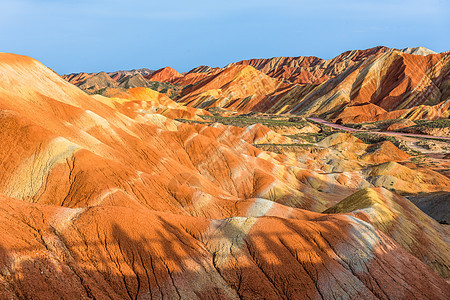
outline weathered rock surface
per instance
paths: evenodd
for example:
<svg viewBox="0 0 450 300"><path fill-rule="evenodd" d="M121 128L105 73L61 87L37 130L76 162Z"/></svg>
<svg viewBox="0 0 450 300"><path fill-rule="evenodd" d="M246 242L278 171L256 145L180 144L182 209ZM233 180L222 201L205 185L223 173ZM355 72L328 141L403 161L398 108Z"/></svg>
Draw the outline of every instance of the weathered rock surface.
<svg viewBox="0 0 450 300"><path fill-rule="evenodd" d="M169 67L165 67L156 71L151 74L146 76L146 78L152 81L167 82L169 82L183 76L182 74L181 74L175 70Z"/></svg>
<svg viewBox="0 0 450 300"><path fill-rule="evenodd" d="M158 92L144 88L132 88L116 97L90 96L35 60L23 56L0 53L0 233L0 298L61 298L115 298L252 299L257 298L446 299L450 289L446 281L428 266L425 254L419 255L399 242L410 237L402 229L395 235L348 214L329 215L320 213L362 188L388 184L387 178L398 178L393 190L443 190L450 186L448 177L435 175L431 170L389 162L371 165L359 160L369 146L347 135L332 136L319 145L294 153L279 154L258 149L259 144L296 145L293 140L259 124L242 128L217 124L180 123L173 119L182 111L199 119L206 111L183 107ZM245 89L223 83L252 78L248 89L276 89L280 82L249 66L230 68L219 77L229 79L201 83L205 90L220 89L227 101L247 95ZM421 224L422 238L434 241L434 233L424 230L435 227ZM430 254L440 250L442 246L429 243ZM392 151L392 145L380 146L380 151ZM391 201L403 201L394 194Z"/></svg>
<svg viewBox="0 0 450 300"><path fill-rule="evenodd" d="M83 73L66 75L65 79L90 93L95 93L119 85L124 88L147 87L165 93L148 82L163 82L173 86L168 94L171 98L197 108L211 108L218 107L240 112L256 111L280 114L285 113L320 117L344 123L359 123L393 119L432 120L448 117L450 104L450 52L436 53L423 47L407 48L400 50L383 47L376 47L371 49L347 51L330 60L325 60L315 57L278 57L267 59L252 59L229 64L223 68L214 68L202 66L182 74L169 67L154 71L142 78L143 72L118 75L111 73L113 79L105 77L106 73L90 74ZM135 82L129 85L126 77Z"/></svg>
<svg viewBox="0 0 450 300"><path fill-rule="evenodd" d="M365 221L370 223L394 239L404 248L423 261L442 276L446 278L450 277L450 251L448 246L448 242L450 238L450 231L445 227L433 220L413 204L405 198L395 194L383 188L375 188L373 189L365 189L358 192L343 200L333 207L325 211L327 213L348 213Z"/></svg>

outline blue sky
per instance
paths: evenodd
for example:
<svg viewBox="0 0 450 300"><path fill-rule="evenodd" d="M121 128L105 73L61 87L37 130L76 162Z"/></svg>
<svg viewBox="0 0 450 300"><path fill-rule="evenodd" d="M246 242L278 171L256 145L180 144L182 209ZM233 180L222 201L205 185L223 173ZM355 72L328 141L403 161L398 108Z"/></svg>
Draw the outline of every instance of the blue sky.
<svg viewBox="0 0 450 300"><path fill-rule="evenodd" d="M438 0L367 1L363 0L333 1L279 0L275 1L257 0L242 0L210 1L202 0L178 1L130 0L126 1L84 0L0 0L0 51L27 55L36 58L59 73L106 71L146 67L154 70L168 65L182 72L200 65L223 66L230 62L253 58L265 58L277 56L290 56L311 55L328 59L350 49L363 49L381 45L397 48L424 46L438 52L450 50L450 1Z"/></svg>

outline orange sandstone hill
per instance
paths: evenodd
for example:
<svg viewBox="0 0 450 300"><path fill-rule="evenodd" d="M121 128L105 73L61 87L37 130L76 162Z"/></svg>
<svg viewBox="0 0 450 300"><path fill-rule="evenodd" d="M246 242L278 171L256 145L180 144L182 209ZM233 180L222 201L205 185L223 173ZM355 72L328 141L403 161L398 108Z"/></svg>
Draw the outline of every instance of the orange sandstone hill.
<svg viewBox="0 0 450 300"><path fill-rule="evenodd" d="M446 299L450 292L448 282L449 233L443 225L433 221L398 193L450 191L450 179L426 167L412 164L408 155L388 141L371 147L352 135L338 132L313 145L281 134L262 124L241 127L201 121L211 114L201 108L226 107L237 110L249 110L277 91L289 88L289 83L269 76L251 66L233 66L215 73L184 89L180 99L191 106L185 106L152 89L144 87L110 89L111 97L87 94L35 60L24 56L0 53L0 236L0 299L77 299L81 298L190 299ZM263 147L291 145L296 151L271 152ZM191 119L183 123L175 119ZM380 220L386 211L389 217Z"/></svg>
<svg viewBox="0 0 450 300"><path fill-rule="evenodd" d="M173 80L177 78L182 77L182 74L179 73L175 70L169 67L165 67L156 71L151 74L147 75L146 78L152 81L160 81L164 82Z"/></svg>
<svg viewBox="0 0 450 300"><path fill-rule="evenodd" d="M288 80L293 83L304 84L319 84L326 81L331 78L335 77L350 67L374 55L391 50L385 47L377 47L365 50L358 50L348 51L330 60L325 60L314 56L307 57L303 56L297 57L278 57L267 59L251 59L229 64L227 67L235 65L249 65L259 70L272 77Z"/></svg>
<svg viewBox="0 0 450 300"><path fill-rule="evenodd" d="M432 120L449 117L450 81L450 52L437 54L423 47L407 48L401 50L384 47L376 47L370 49L348 51L330 60L325 60L315 57L279 57L268 59L252 59L229 64L223 68L214 68L202 66L182 74L169 67L163 68L144 77L152 82L160 82L155 85L141 80L132 87L149 87L169 95L172 99L197 108L209 108L218 107L242 113L253 111L280 114L292 114L318 117L344 123L357 123L402 118L413 120ZM96 75L81 73L65 76L65 79L90 93L97 93L114 85L102 72ZM161 82L171 86L164 89L160 88ZM92 79L87 77L97 77L101 75L101 79ZM122 88L130 88L119 82Z"/></svg>
<svg viewBox="0 0 450 300"><path fill-rule="evenodd" d="M449 85L450 75L450 53L422 55L414 55L391 49L377 48L363 51L353 51L345 53L329 61L325 61L320 64L317 60L311 60L308 68L303 67L307 58L296 59L282 58L258 61L245 61L240 63L252 65L274 77L284 79L294 83L289 89L281 90L275 95L269 95L251 110L272 113L287 113L311 116L316 116L345 123L355 123L399 118L420 119L431 119L444 118L449 116L448 110L450 95ZM276 75L280 68L286 73L287 65L293 65L288 76ZM304 79L306 71L313 80ZM317 74L318 70L323 73Z"/></svg>

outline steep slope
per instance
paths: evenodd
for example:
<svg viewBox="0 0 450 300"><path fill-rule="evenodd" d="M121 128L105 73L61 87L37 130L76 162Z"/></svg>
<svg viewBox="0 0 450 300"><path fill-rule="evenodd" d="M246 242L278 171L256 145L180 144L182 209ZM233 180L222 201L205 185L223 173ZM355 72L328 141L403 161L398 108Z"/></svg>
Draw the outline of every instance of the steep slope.
<svg viewBox="0 0 450 300"><path fill-rule="evenodd" d="M446 186L448 181L447 177L443 175L426 168L422 169L410 164L411 165L406 166L393 161L389 161L375 166L372 166L365 170L367 180L376 186L384 187L390 189L395 189L396 192L404 194L413 193L443 191L450 191L450 186Z"/></svg>
<svg viewBox="0 0 450 300"><path fill-rule="evenodd" d="M129 89L139 87L146 87L165 94L171 98L176 98L180 93L182 87L169 83L165 82L151 81L144 78L142 74L149 74L148 69L138 69L140 70L123 71L119 71L111 73L107 73L103 72L90 74L82 73L77 74L63 75L62 78L77 86L88 94L100 94L109 97L116 97L121 94L127 94L126 90ZM107 74L111 74L112 78Z"/></svg>
<svg viewBox="0 0 450 300"><path fill-rule="evenodd" d="M182 74L169 67L162 68L146 76L147 80L174 85L166 92L171 97L191 106L202 108L218 107L244 113L252 111L280 114L287 113L308 116L315 116L344 123L357 123L402 118L413 120L445 118L449 116L450 96L450 52L436 53L423 47L407 48L400 50L383 47L376 47L371 49L347 51L332 59L326 60L315 57L278 57L267 59L253 59L232 63L223 68L214 68L202 66ZM101 91L107 86L115 85L102 75L81 73L64 76L64 78L90 93ZM121 88L147 87L166 93L163 88L137 78L140 73L131 77L122 77L114 75L114 79L120 81L133 79L136 83L129 85L123 83ZM255 74L241 77L237 80L231 78L239 67L254 67L245 72Z"/></svg>
<svg viewBox="0 0 450 300"><path fill-rule="evenodd" d="M207 77L213 76L219 73L224 69L220 68L214 68L207 66L200 66L198 67L193 69L186 73L181 74L183 75L182 77L178 77L170 80L171 83L182 86L193 85L199 82Z"/></svg>
<svg viewBox="0 0 450 300"><path fill-rule="evenodd" d="M404 248L423 261L442 276L446 278L450 277L450 251L448 247L448 242L450 238L450 231L429 217L405 198L398 195L394 194L383 188L377 188L362 190L343 200L335 206L325 211L327 213L352 213L352 215L370 223L393 238Z"/></svg>
<svg viewBox="0 0 450 300"><path fill-rule="evenodd" d="M117 87L118 83L112 79L105 72L101 72L89 77L78 84L78 87L83 90L88 91L92 93L96 93L101 90L103 90L107 88L112 88Z"/></svg>
<svg viewBox="0 0 450 300"><path fill-rule="evenodd" d="M136 75L138 74L143 76L147 76L156 71L152 70L151 70L147 68L140 68L142 69L123 70L111 72L107 72L107 73L112 79L116 81L120 81L122 79L127 76L131 76Z"/></svg>
<svg viewBox="0 0 450 300"><path fill-rule="evenodd" d="M325 61L314 57L299 57L295 58L283 57L242 61L228 65L222 72L240 65L251 66L272 77L281 79L298 84L291 85L285 84L280 86L274 91L266 92L264 97L254 94L259 100L252 105L251 111L275 113L291 113L305 115L314 115L345 123L350 123L392 119L401 117L413 120L442 118L448 116L448 102L450 95L449 83L450 77L450 53L430 54L422 48L404 49L403 52L383 47L345 52L333 59ZM219 93L212 93L193 102L182 100L188 104L198 107L203 103L207 108L210 100L220 98ZM212 81L216 75L205 75L205 73L195 73L205 77L201 82L193 81L194 85L183 92L184 96L205 82ZM234 106L234 110L245 112L247 98L241 98Z"/></svg>
<svg viewBox="0 0 450 300"><path fill-rule="evenodd" d="M266 75L249 66L237 66L228 68L216 74L211 75L191 86L185 88L182 92L182 96L178 101L190 106L204 108L217 107L246 112L250 111L257 103L267 95L272 93L283 84L281 82Z"/></svg>
<svg viewBox="0 0 450 300"><path fill-rule="evenodd" d="M139 87L149 87L150 85L149 81L145 79L140 73L133 75L128 75L120 79L118 87L126 89L134 88Z"/></svg>
<svg viewBox="0 0 450 300"><path fill-rule="evenodd" d="M110 98L106 97L96 96L96 99L116 109L127 116L144 123L146 119L150 122L155 121L155 116L159 125L162 120L161 116L164 116L170 119L175 119L202 120L199 116L211 114L203 110L185 106L175 102L165 95L148 88L136 87L138 88L131 88L125 91L120 92L115 95L109 95ZM173 121L167 120L168 123L173 124L175 123ZM127 84L133 84L133 81L128 81Z"/></svg>
<svg viewBox="0 0 450 300"><path fill-rule="evenodd" d="M2 298L183 298L192 299L209 297L218 299L257 298L390 298L444 299L449 292L448 284L424 264L370 224L346 215L323 215L319 213L368 184L360 167L353 172L322 172L324 161L330 161L329 153L342 160L351 152L342 154L336 149L311 150L308 159L262 151L256 147L260 143L295 144L292 139L282 136L260 124L242 128L217 124L179 123L156 112L145 112L153 108L177 109L178 104L161 94L144 88L127 90L128 98L113 99L88 95L33 59L11 54L0 54L0 235L0 294ZM249 67L239 67L235 73L216 79L222 91L246 95L244 91L227 83L249 77L255 79L250 88L259 87L261 82L275 80ZM384 173L411 181L404 170L397 174L392 168L381 167L369 174ZM438 178L429 173L421 179L427 184L448 186L448 179ZM327 140L331 146L341 147L345 138ZM199 88L214 88L215 82L204 82ZM154 120L164 117L165 123Z"/></svg>
<svg viewBox="0 0 450 300"><path fill-rule="evenodd" d="M227 67L238 65L249 65L259 70L272 77L288 80L293 83L304 84L319 84L337 76L347 69L351 67L355 64L377 54L386 52L390 48L382 47L370 48L372 49L347 51L332 59L328 60L324 60L313 56L309 57L302 56L296 57L277 57L269 59L254 59L241 61L227 65Z"/></svg>
<svg viewBox="0 0 450 300"><path fill-rule="evenodd" d="M169 67L165 67L158 70L149 75L145 76L146 79L153 81L165 82L169 82L182 76L184 76L175 70Z"/></svg>
<svg viewBox="0 0 450 300"><path fill-rule="evenodd" d="M417 118L422 117L433 119L444 116L448 113L447 103L449 95L448 83L450 71L450 54L446 53L424 56L407 54L392 50L377 54L357 63L352 67L347 69L338 76L318 86L294 86L292 91L281 94L274 99L269 97L254 109L275 113L282 112L289 112L297 114L315 115L344 122L362 122L392 118L408 114L423 106L427 107L428 113L423 114L413 113ZM430 108L440 106L444 109ZM263 102L267 101L270 105Z"/></svg>
<svg viewBox="0 0 450 300"><path fill-rule="evenodd" d="M95 207L76 210L24 203L16 200L1 197L0 205L5 208L0 211L1 224L0 261L7 276L0 275L2 297L21 298L151 298L228 299L252 299L256 297L277 298L330 298L337 297L375 299L409 298L422 299L444 299L449 290L448 285L424 265L367 223L346 216L324 217L309 221L305 219L291 220L276 218L234 218L222 220L209 220L121 207Z"/></svg>
<svg viewBox="0 0 450 300"><path fill-rule="evenodd" d="M86 80L86 79L95 75L95 73L86 73L80 72L82 73L74 73L66 75L62 75L61 77L71 83L78 86L80 84Z"/></svg>

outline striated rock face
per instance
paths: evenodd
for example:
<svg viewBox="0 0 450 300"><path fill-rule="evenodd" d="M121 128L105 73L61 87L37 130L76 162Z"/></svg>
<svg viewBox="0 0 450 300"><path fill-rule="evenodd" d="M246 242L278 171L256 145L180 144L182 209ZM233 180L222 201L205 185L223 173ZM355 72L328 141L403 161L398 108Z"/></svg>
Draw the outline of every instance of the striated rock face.
<svg viewBox="0 0 450 300"><path fill-rule="evenodd" d="M124 72L88 74L84 73L65 75L65 79L90 93L108 93L108 88L117 87L124 89L136 87L147 87L166 93L160 86L162 82L170 86L167 93L171 98L197 108L207 108L218 107L240 112L254 111L281 114L286 113L308 116L319 116L323 118L344 123L360 123L401 118L413 120L445 118L449 116L450 96L450 52L436 53L423 47L407 48L400 50L383 47L377 47L369 49L347 51L332 59L326 60L315 57L278 57L267 59L253 59L232 63L222 68L212 68L208 66L200 66L182 74L167 66L154 72L146 69ZM246 74L236 78L232 75L245 69Z"/></svg>
<svg viewBox="0 0 450 300"><path fill-rule="evenodd" d="M348 51L330 60L325 60L315 57L277 57L269 59L256 59L246 60L230 64L226 67L237 65L249 65L259 70L272 77L288 80L293 83L304 84L319 84L339 75L345 70L357 63L379 53L383 53L389 50L389 48L383 47L370 48L372 49Z"/></svg>
<svg viewBox="0 0 450 300"><path fill-rule="evenodd" d="M175 70L169 67L165 67L165 68L160 69L145 77L148 79L152 81L169 82L179 77L180 77L184 76Z"/></svg>
<svg viewBox="0 0 450 300"><path fill-rule="evenodd" d="M394 194L383 188L375 188L362 190L343 200L335 206L325 211L327 213L348 213L363 220L372 224L379 229L390 236L404 248L423 261L442 276L448 278L450 275L450 251L448 247L448 241L450 237L450 231L429 217L413 204L406 199L398 195Z"/></svg>
<svg viewBox="0 0 450 300"><path fill-rule="evenodd" d="M126 90L138 87L150 88L151 89L163 93L172 98L176 98L179 94L181 89L176 85L167 82L151 81L145 78L144 75L149 76L154 72L148 69L138 69L140 70L120 71L108 73L103 72L90 74L82 73L77 74L63 75L62 78L77 86L88 94L98 94L110 97L114 97L120 94L127 94Z"/></svg>
<svg viewBox="0 0 450 300"><path fill-rule="evenodd" d="M123 78L127 76L131 76L139 74L140 75L145 76L149 75L155 71L145 68L141 68L143 69L124 70L112 72L107 72L105 73L115 81L119 81ZM71 73L73 74L63 75L62 74L62 78L70 82L75 85L77 85L89 77L90 77L95 75L99 73Z"/></svg>
<svg viewBox="0 0 450 300"><path fill-rule="evenodd" d="M118 81L127 76L132 76L136 75L147 76L156 71L152 70L151 70L147 68L143 68L139 69L127 70L122 70L113 72L109 72L107 73L113 80Z"/></svg>
<svg viewBox="0 0 450 300"><path fill-rule="evenodd" d="M267 108L268 112L275 112L279 110L298 114L317 115L334 120L340 120L345 123L364 122L396 118L402 116L412 119L427 118L431 119L440 118L448 116L448 101L449 97L448 82L450 67L450 58L449 53L424 56L406 54L396 51L389 51L371 57L346 70L335 78L315 87L299 87L301 96L301 90L309 90L299 99L292 98L300 93L289 93L282 95L277 99L271 101L275 105L267 106L261 106L261 110ZM428 106L426 114L420 113L417 109L423 110L422 105ZM436 106L446 106L443 110L437 108Z"/></svg>
<svg viewBox="0 0 450 300"><path fill-rule="evenodd" d="M225 69L216 75L211 75L191 86L185 88L182 92L181 98L177 100L193 107L207 108L216 107L247 112L269 94L273 93L277 88L281 87L283 83L264 74L249 66L236 66Z"/></svg>
<svg viewBox="0 0 450 300"><path fill-rule="evenodd" d="M139 87L146 87L150 86L150 84L140 73L133 75L128 75L122 78L120 81L118 86L122 88L127 89Z"/></svg>
<svg viewBox="0 0 450 300"><path fill-rule="evenodd" d="M401 49L401 51L408 54L421 55L425 56L431 54L437 54L437 53L431 50L424 47L406 47L408 48Z"/></svg>
<svg viewBox="0 0 450 300"><path fill-rule="evenodd" d="M91 76L79 83L78 86L82 89L88 91L97 91L108 88L115 87L118 85L116 81L112 80L105 72L101 72L99 73Z"/></svg>
<svg viewBox="0 0 450 300"><path fill-rule="evenodd" d="M148 88L137 87L129 89L125 92L119 92L109 97L95 96L96 99L116 109L120 112L129 117L142 122L146 120L151 123L155 121L159 127L166 123L171 129L176 122L172 119L204 120L199 116L206 115L211 115L209 112L191 107L184 106L175 102L164 94L160 93Z"/></svg>
<svg viewBox="0 0 450 300"><path fill-rule="evenodd" d="M220 124L182 123L173 119L181 117L198 121L209 114L203 110L182 106L161 93L142 87L120 90L115 97L90 96L30 57L0 53L0 237L0 298L72 299L85 298L114 298L251 299L260 298L275 299L332 298L365 299L446 299L450 289L440 268L441 277L429 267L428 255L407 248L410 231L383 228L376 223L344 212L330 215L321 213L363 188L388 185L394 177L393 191L450 189L449 179L432 171L385 160L391 152L406 159L406 154L391 144L385 143L374 149L351 135L336 133L312 148L305 147L296 152L275 153L261 150L260 145L299 145L294 139L282 135L261 124L239 127ZM276 90L283 83L249 66L235 66L222 71L210 81L201 81L189 94L216 90L225 105L238 108L233 101L265 89L261 94ZM405 206L405 199L394 194L389 200L400 218L410 218L414 211L397 209L395 205ZM413 227L423 231L423 241L433 241L436 224ZM436 244L421 242L416 249L433 248ZM437 263L444 267L445 256ZM442 249L440 244L430 254ZM375 161L383 156L383 164ZM234 86L228 82L241 82Z"/></svg>
<svg viewBox="0 0 450 300"><path fill-rule="evenodd" d="M449 290L447 284L422 263L369 224L349 216L325 216L312 219L283 219L272 217L237 217L221 220L210 220L194 217L185 217L142 209L110 206L75 209L29 204L2 197L0 203L7 208L0 212L2 221L1 261L5 273L11 274L3 283L2 297L38 298L169 298L202 299L206 297L218 299L291 298L350 298L381 299L404 298L427 299L431 298L444 299Z"/></svg>
<svg viewBox="0 0 450 300"><path fill-rule="evenodd" d="M86 79L95 75L94 73L88 74L89 73L85 73L81 72L83 73L74 73L67 75L62 75L61 77L71 83L78 86L78 85L86 80Z"/></svg>
<svg viewBox="0 0 450 300"><path fill-rule="evenodd" d="M325 61L314 57L281 57L269 59L255 59L229 64L224 70L232 69L241 65L251 66L273 78L285 81L274 90L262 91L265 97L252 92L254 99L242 98L238 100L233 109L241 112L254 111L273 113L289 113L321 117L345 123L357 123L400 118L406 118L412 120L427 119L431 120L448 117L449 97L450 53L430 54L421 48L399 51L383 47L346 52L333 59ZM205 78L185 90L181 101L185 102L183 98L191 98L197 96L195 89L203 82L213 81L220 73L214 72L208 75L204 73L192 73ZM220 101L221 95L212 92L213 88L207 97L199 97L194 101L187 101L188 105L199 107L203 105L207 106L213 101ZM229 81L227 87L234 85L245 85L240 82Z"/></svg>

